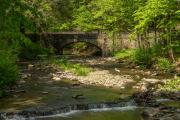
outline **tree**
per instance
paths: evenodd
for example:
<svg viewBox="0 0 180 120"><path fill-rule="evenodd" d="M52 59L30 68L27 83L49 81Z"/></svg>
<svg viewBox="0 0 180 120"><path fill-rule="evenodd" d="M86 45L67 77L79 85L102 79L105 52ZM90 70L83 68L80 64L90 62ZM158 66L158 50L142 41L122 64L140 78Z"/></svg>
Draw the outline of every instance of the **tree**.
<svg viewBox="0 0 180 120"><path fill-rule="evenodd" d="M172 61L175 62L175 61L172 50L172 39L174 35L174 31L173 31L177 25L179 20L178 17L177 12L179 8L178 4L177 6L177 1L173 0L169 1L170 0L148 0L145 5L146 6L139 7L135 14L135 19L137 22L137 24L135 26L135 32L142 35L146 35L146 31L152 29L152 25L154 25L154 29L158 29L161 38L164 42L165 47L168 49L169 53L169 55ZM155 37L156 39L156 36Z"/></svg>

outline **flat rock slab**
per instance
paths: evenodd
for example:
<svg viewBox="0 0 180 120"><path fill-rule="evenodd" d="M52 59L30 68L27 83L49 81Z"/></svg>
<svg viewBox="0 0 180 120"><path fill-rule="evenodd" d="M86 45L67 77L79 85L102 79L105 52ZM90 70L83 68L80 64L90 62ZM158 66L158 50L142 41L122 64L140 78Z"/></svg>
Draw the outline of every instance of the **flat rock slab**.
<svg viewBox="0 0 180 120"><path fill-rule="evenodd" d="M156 79L150 79L144 78L141 80L149 83L153 83L151 84L155 83L162 82L162 80Z"/></svg>

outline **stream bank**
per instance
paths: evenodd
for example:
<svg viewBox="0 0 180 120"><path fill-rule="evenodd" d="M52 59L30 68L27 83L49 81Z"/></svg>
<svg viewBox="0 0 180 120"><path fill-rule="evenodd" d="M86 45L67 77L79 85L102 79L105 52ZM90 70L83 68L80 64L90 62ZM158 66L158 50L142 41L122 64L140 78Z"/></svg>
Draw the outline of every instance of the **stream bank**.
<svg viewBox="0 0 180 120"><path fill-rule="evenodd" d="M78 59L74 59L70 59L71 62L83 64L93 68L93 71L89 75L85 76L76 76L68 72L65 72L49 64L34 62L22 62L20 63L22 79L17 84L16 88L9 91L11 94L7 97L0 100L0 105L1 117L5 116L7 120L8 119L13 118L15 119L26 118L38 119L38 117L39 116L45 116L39 119L44 119L46 120L51 119L55 119L60 113L60 118L58 117L57 119L70 119L65 117L69 116L61 114L72 112L73 111L80 111L81 115L76 117L77 112L75 112L74 118L72 114L72 119L74 120L80 117L84 120L86 119L82 117L84 113L91 115L92 112L88 112L87 110L92 111L90 110L99 109L100 112L108 108L110 109L109 113L113 112L113 108L129 108L131 109L125 109L125 116L128 116L128 113L131 113L132 117L138 115L139 117L138 119L134 118L133 120L139 120L143 119L143 110L138 112L137 111L136 107L140 108L145 106L138 104L137 105L138 101L134 102L132 95L138 92L146 91L148 86L155 83L161 84L168 79L169 79L173 76L157 73L156 71L144 70L139 69L135 68L130 69L125 63L118 63L115 59L111 58L93 58ZM121 110L117 111L113 114L122 113ZM54 115L54 117L49 118L49 116ZM149 107L155 107L153 106L146 106ZM132 107L135 107L132 111ZM123 116L117 116L116 118ZM109 116L111 119L112 115ZM180 108L178 106L177 110ZM98 112L96 115L98 116Z"/></svg>

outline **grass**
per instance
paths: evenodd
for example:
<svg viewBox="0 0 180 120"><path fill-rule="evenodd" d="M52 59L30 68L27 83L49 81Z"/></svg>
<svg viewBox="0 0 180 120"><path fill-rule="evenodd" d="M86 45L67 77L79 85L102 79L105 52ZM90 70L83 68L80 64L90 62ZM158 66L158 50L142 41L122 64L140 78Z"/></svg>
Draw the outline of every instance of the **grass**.
<svg viewBox="0 0 180 120"><path fill-rule="evenodd" d="M129 58L134 54L135 50L133 49L123 49L123 50L115 52L114 55L115 58L118 59L124 59Z"/></svg>
<svg viewBox="0 0 180 120"><path fill-rule="evenodd" d="M180 78L178 77L179 78L169 80L164 84L166 85L161 86L162 91L163 90L172 91L179 91L180 89Z"/></svg>
<svg viewBox="0 0 180 120"><path fill-rule="evenodd" d="M169 71L173 70L173 64L166 58L158 58L157 61L156 65L155 65L158 70L165 71Z"/></svg>
<svg viewBox="0 0 180 120"><path fill-rule="evenodd" d="M92 69L86 66L76 63L72 63L68 61L68 60L63 58L63 59L56 60L52 63L58 66L64 70L67 71L71 72L78 76L87 76L92 70Z"/></svg>

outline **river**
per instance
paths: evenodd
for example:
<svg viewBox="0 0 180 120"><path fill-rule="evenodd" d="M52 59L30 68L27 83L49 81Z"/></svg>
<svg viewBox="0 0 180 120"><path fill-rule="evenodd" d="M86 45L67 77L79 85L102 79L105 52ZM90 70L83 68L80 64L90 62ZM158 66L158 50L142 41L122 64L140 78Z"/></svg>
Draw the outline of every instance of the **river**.
<svg viewBox="0 0 180 120"><path fill-rule="evenodd" d="M89 76L81 77L77 77L78 81L74 77L70 80L67 73L67 78L62 78L59 80L54 80L52 75L61 74L66 74L61 71L55 70L52 67L45 63L35 62L23 62L19 63L21 75L26 77L21 79L10 95L0 100L0 106L1 118L7 120L24 120L28 119L35 120L143 120L142 112L143 108L138 106L134 101L131 95L140 90L140 88L134 87L144 78L153 78L160 79L165 77L167 78L170 76L150 76L148 70L133 70L126 67L120 63L115 62L113 58L87 58L83 59L70 59L71 62L79 63L84 64L88 66L93 68L94 70ZM34 65L32 70L28 70L28 65L30 64ZM120 82L121 86L115 85L117 78ZM110 85L106 84L109 80L112 84L114 82L114 87ZM101 79L107 82L101 82L100 84ZM95 82L97 78L97 85ZM96 78L95 80L91 78Z"/></svg>

